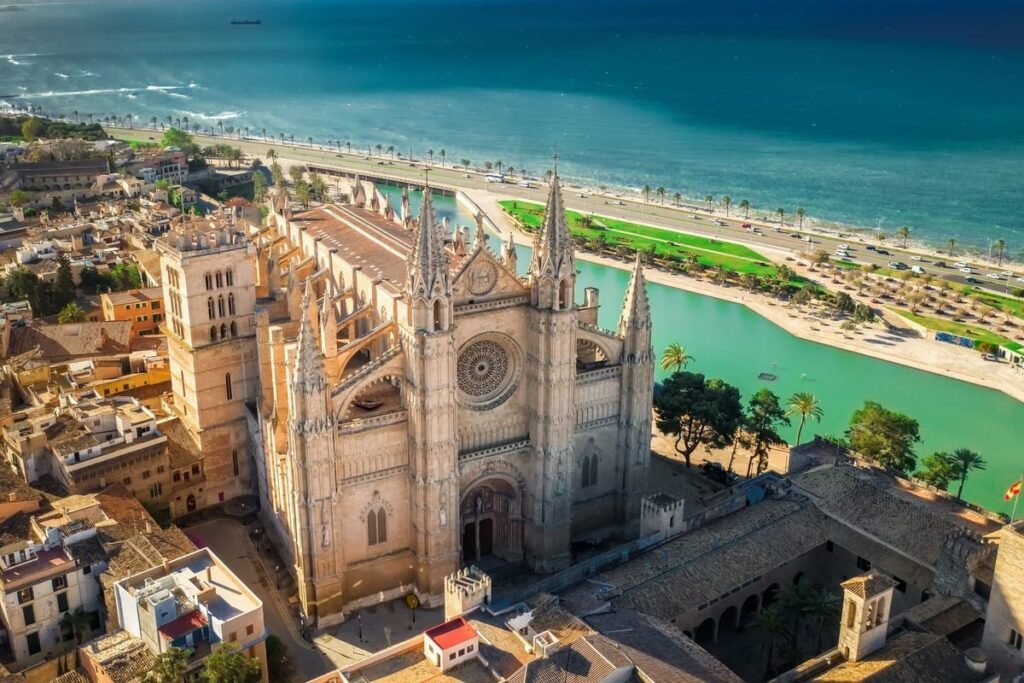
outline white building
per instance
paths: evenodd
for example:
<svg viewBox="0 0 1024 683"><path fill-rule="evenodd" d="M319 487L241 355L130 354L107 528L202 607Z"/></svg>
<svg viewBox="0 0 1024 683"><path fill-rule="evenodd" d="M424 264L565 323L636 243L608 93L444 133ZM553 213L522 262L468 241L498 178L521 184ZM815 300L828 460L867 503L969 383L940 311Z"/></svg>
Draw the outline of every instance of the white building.
<svg viewBox="0 0 1024 683"><path fill-rule="evenodd" d="M476 631L463 617L459 616L428 630L424 634L424 654L427 659L440 669L442 673L466 661L477 657L479 650L479 637Z"/></svg>
<svg viewBox="0 0 1024 683"><path fill-rule="evenodd" d="M27 538L0 548L0 623L4 629L8 645L15 658L14 668L21 669L74 646L75 634L70 624L64 621L64 614L81 612L89 621L89 630L99 629L98 611L102 603L102 593L97 577L106 567L106 557L96 538L96 529L86 507L58 513L50 513L32 518Z"/></svg>
<svg viewBox="0 0 1024 683"><path fill-rule="evenodd" d="M265 641L269 634L264 623L262 601L209 549L204 548L136 575L123 579L115 584L115 600L120 623L124 630L144 641L153 653L158 655L173 647L190 650L189 665L190 675L200 671L205 656L224 643L234 643L247 655L260 661L262 680L267 681Z"/></svg>

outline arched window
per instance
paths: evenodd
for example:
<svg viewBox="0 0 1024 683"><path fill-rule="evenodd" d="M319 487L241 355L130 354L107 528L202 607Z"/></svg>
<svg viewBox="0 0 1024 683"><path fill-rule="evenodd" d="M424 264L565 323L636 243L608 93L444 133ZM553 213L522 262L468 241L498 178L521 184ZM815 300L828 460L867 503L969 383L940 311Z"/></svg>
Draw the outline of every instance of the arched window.
<svg viewBox="0 0 1024 683"><path fill-rule="evenodd" d="M590 466L590 472L589 485L596 485L598 477L598 458L596 454L591 457Z"/></svg>
<svg viewBox="0 0 1024 683"><path fill-rule="evenodd" d="M234 476L238 477L239 473L239 463L237 450L233 450L232 453L233 468Z"/></svg>
<svg viewBox="0 0 1024 683"><path fill-rule="evenodd" d="M226 325L222 323L220 327L220 337L223 339L227 338L227 329Z"/></svg>
<svg viewBox="0 0 1024 683"><path fill-rule="evenodd" d="M216 284L217 288L221 288L223 286L223 282L222 273L219 271L217 271L216 276Z"/></svg>
<svg viewBox="0 0 1024 683"><path fill-rule="evenodd" d="M206 290L208 291L212 289L212 277L210 273L206 273L205 276L205 282Z"/></svg>
<svg viewBox="0 0 1024 683"><path fill-rule="evenodd" d="M210 331L210 338L211 342L213 342L217 341L217 330L216 326L211 326Z"/></svg>
<svg viewBox="0 0 1024 683"><path fill-rule="evenodd" d="M218 313L219 317L225 317L225 310L223 294L218 297L217 305Z"/></svg>
<svg viewBox="0 0 1024 683"><path fill-rule="evenodd" d="M225 382L226 400L232 400L233 396L232 381L230 373L225 373Z"/></svg>
<svg viewBox="0 0 1024 683"><path fill-rule="evenodd" d="M386 512L382 507L374 511L370 511L367 516L367 533L368 545L371 546L386 542L387 538L387 521Z"/></svg>
<svg viewBox="0 0 1024 683"><path fill-rule="evenodd" d="M581 468L581 488L585 488L589 486L590 468L590 455L583 457Z"/></svg>
<svg viewBox="0 0 1024 683"><path fill-rule="evenodd" d="M233 286L233 271L229 268L225 273L226 286Z"/></svg>
<svg viewBox="0 0 1024 683"><path fill-rule="evenodd" d="M209 320L215 320L215 316L214 301L211 296L208 300L208 312Z"/></svg>
<svg viewBox="0 0 1024 683"><path fill-rule="evenodd" d="M433 330L442 330L442 303L440 299L434 301L433 308Z"/></svg>
<svg viewBox="0 0 1024 683"><path fill-rule="evenodd" d="M561 310L566 310L570 308L572 303L571 285L568 279L567 279L560 282L559 287L559 303L558 308Z"/></svg>
<svg viewBox="0 0 1024 683"><path fill-rule="evenodd" d="M232 338L237 337L237 328L236 323L235 321L231 321L230 326L230 334Z"/></svg>
<svg viewBox="0 0 1024 683"><path fill-rule="evenodd" d="M228 298L228 311L229 315L235 315L235 303L233 293L229 293Z"/></svg>

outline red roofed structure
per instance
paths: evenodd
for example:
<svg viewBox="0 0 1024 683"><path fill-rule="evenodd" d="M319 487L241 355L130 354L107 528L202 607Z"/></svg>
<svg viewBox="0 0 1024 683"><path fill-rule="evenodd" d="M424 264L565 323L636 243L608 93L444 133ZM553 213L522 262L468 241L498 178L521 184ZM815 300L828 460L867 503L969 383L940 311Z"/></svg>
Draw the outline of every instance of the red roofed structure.
<svg viewBox="0 0 1024 683"><path fill-rule="evenodd" d="M477 632L463 617L459 616L424 632L424 652L426 657L444 672L468 659L476 658L477 654L479 641Z"/></svg>
<svg viewBox="0 0 1024 683"><path fill-rule="evenodd" d="M207 620L203 613L198 610L193 610L174 619L159 627L159 632L165 640L172 641L207 625Z"/></svg>

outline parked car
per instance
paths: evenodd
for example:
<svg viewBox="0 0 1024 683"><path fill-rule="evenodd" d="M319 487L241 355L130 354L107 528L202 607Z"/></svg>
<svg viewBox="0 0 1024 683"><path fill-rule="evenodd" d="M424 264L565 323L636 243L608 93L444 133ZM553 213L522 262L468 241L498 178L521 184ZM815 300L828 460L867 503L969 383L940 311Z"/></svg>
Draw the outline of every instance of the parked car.
<svg viewBox="0 0 1024 683"><path fill-rule="evenodd" d="M897 270L904 270L908 268L906 264L899 261L894 261L892 260L888 262L888 267L893 268Z"/></svg>
<svg viewBox="0 0 1024 683"><path fill-rule="evenodd" d="M970 274L973 272L971 268L965 266L959 268L959 271L966 274Z"/></svg>
<svg viewBox="0 0 1024 683"><path fill-rule="evenodd" d="M946 268L948 267L946 262L939 260L941 261L937 261L932 264L936 267L942 268Z"/></svg>
<svg viewBox="0 0 1024 683"><path fill-rule="evenodd" d="M877 254L886 256L890 254L891 253L887 250L880 248L876 248L875 250Z"/></svg>
<svg viewBox="0 0 1024 683"><path fill-rule="evenodd" d="M918 265L915 265L911 267L911 271L916 274L922 275L926 273L923 267Z"/></svg>
<svg viewBox="0 0 1024 683"><path fill-rule="evenodd" d="M969 284L980 284L979 280L973 277L965 277L965 282Z"/></svg>
<svg viewBox="0 0 1024 683"><path fill-rule="evenodd" d="M982 355L983 360L993 362L997 361L997 357L994 354L990 353L986 353Z"/></svg>
<svg viewBox="0 0 1024 683"><path fill-rule="evenodd" d="M962 262L957 262L954 264L956 268L964 268L968 266L969 265L965 262L960 261Z"/></svg>
<svg viewBox="0 0 1024 683"><path fill-rule="evenodd" d="M865 248L866 250L871 251L877 251L877 248L873 245L866 245Z"/></svg>
<svg viewBox="0 0 1024 683"><path fill-rule="evenodd" d="M990 279L998 280L1002 280L1002 275L998 273L993 272L987 274L986 277Z"/></svg>
<svg viewBox="0 0 1024 683"><path fill-rule="evenodd" d="M704 462L698 467L703 475L714 481L727 486L733 483L737 477L735 473L725 470L722 465L716 462Z"/></svg>
<svg viewBox="0 0 1024 683"><path fill-rule="evenodd" d="M910 257L911 260L916 261L923 261L923 259L922 257L917 255L914 255Z"/></svg>
<svg viewBox="0 0 1024 683"><path fill-rule="evenodd" d="M749 229L752 227L751 223L743 223L741 227L745 229Z"/></svg>

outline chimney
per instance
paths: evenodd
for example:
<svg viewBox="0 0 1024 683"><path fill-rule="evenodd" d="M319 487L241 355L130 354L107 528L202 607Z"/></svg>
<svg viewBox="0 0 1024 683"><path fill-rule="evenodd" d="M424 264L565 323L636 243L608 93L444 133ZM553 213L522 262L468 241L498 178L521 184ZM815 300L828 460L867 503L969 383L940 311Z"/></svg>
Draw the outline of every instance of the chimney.
<svg viewBox="0 0 1024 683"><path fill-rule="evenodd" d="M965 663L972 672L979 674L984 674L988 668L986 655L982 649L978 647L973 647L964 652Z"/></svg>

